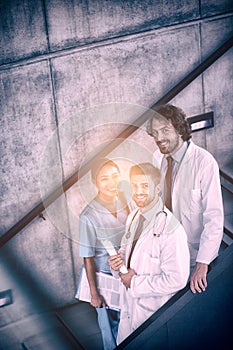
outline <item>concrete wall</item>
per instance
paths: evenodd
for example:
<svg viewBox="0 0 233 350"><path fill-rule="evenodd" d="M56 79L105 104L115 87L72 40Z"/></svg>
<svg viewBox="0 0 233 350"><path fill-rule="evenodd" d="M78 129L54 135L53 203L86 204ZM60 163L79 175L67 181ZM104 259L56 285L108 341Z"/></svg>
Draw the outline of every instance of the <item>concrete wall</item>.
<svg viewBox="0 0 233 350"><path fill-rule="evenodd" d="M232 2L227 0L183 1L114 1L16 0L0 0L0 36L1 44L0 75L1 177L1 214L0 229L2 235L27 213L68 176L72 174L94 151L113 138L147 108L155 102L226 40L232 36ZM14 258L11 262L12 276L23 276L30 285L44 291L49 302L55 307L74 302L74 295L81 262L78 256L78 215L92 196L94 190L89 188L90 177L86 176L80 183L74 186L44 213L45 220L37 218L8 243L3 251L1 267L4 272L8 259ZM232 160L232 48L203 74L192 83L171 102L182 107L189 116L210 111L215 113L215 128L194 135L193 139L200 145L205 147L215 156L221 166ZM129 163L151 158L156 146L147 135L144 126L111 155L124 167ZM24 319L31 313L27 300L18 290L13 278L5 277L0 289L13 289L14 304L1 310L2 326Z"/></svg>

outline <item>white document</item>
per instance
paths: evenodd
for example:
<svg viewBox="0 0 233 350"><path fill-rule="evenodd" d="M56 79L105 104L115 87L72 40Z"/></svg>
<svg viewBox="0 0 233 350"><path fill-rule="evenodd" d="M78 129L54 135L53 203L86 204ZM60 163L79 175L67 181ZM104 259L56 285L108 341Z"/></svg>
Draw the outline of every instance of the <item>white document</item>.
<svg viewBox="0 0 233 350"><path fill-rule="evenodd" d="M109 254L111 256L116 255L117 253L111 241L107 240L102 240L102 243ZM123 265L119 270L120 272L124 274L128 273L128 271L125 265Z"/></svg>
<svg viewBox="0 0 233 350"><path fill-rule="evenodd" d="M117 310L120 310L120 296L121 280L111 275L105 274L97 271L96 276L97 287L99 292L104 298L109 308ZM83 301L90 302L91 298L90 290L85 267L83 266L81 271L80 278L77 291L75 298Z"/></svg>

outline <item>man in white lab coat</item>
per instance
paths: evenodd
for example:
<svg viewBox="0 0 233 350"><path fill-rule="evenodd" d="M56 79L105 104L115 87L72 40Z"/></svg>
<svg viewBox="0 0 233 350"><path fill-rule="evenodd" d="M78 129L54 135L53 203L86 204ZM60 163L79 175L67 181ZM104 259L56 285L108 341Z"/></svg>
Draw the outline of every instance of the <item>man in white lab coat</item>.
<svg viewBox="0 0 233 350"><path fill-rule="evenodd" d="M210 153L190 141L191 135L191 131L184 112L175 106L167 104L156 107L154 114L147 124L147 131L149 135L153 137L160 151L164 156L162 160L161 169L161 188L165 198L166 182L166 174L169 167L168 156L172 156L171 171L171 207L169 208L184 227L187 235L190 252L191 275L190 280L190 287L193 293L205 291L207 284L207 279L208 265L217 257L223 234L223 206L218 164Z"/></svg>
<svg viewBox="0 0 233 350"><path fill-rule="evenodd" d="M121 342L138 327L179 290L185 286L188 280L189 272L189 262L190 260L186 234L183 227L175 217L168 209L164 207L160 195L160 171L148 162L133 166L130 170L130 181L133 192L133 198L138 208L131 212L127 220L126 227L126 232L122 239L121 248L117 255L109 257L109 264L113 270L119 271L123 264L128 267L128 274L119 273L122 282L121 299L121 309L120 322L118 331L117 344Z"/></svg>

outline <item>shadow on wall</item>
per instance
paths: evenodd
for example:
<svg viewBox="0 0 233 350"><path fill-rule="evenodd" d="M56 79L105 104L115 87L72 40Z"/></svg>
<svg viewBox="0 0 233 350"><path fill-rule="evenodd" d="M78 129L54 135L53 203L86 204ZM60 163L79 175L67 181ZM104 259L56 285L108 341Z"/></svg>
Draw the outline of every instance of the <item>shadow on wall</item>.
<svg viewBox="0 0 233 350"><path fill-rule="evenodd" d="M39 313L50 310L56 307L54 300L54 295L52 295L52 290L50 294L49 286L44 285L40 282L43 278L38 279L36 275L33 275L33 270L32 272L31 266L26 266L22 258L19 259L16 255L8 246L4 246L1 250L1 259L3 268L7 275L7 277L10 281L10 287L12 290L13 303L15 308L23 309L21 304L23 300L23 306L30 314L35 313Z"/></svg>

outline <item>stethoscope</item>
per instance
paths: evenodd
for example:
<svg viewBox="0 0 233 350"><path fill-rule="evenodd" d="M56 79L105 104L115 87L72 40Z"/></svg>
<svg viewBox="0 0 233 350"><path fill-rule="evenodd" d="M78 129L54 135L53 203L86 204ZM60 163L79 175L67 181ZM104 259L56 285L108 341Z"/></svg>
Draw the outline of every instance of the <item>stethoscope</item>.
<svg viewBox="0 0 233 350"><path fill-rule="evenodd" d="M153 236L156 237L160 237L164 230L166 225L167 217L167 213L164 209L164 205L163 208L163 209L156 214L156 216L153 227ZM137 210L134 215L129 225L126 235L126 239L129 239L131 236L131 227L134 220L139 211L140 210ZM156 230L155 228L156 225Z"/></svg>

